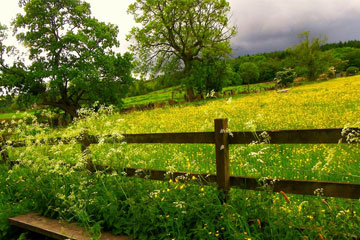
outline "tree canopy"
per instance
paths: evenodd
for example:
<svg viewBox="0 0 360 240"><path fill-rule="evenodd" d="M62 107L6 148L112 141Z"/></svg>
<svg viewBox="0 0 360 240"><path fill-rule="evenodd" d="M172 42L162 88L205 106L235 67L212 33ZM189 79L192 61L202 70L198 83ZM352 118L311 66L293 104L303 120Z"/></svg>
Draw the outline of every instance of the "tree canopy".
<svg viewBox="0 0 360 240"><path fill-rule="evenodd" d="M120 46L117 39L118 27L112 24L101 22L91 16L90 5L82 0L20 0L19 4L24 10L24 14L18 14L13 23L14 30L18 39L29 51L29 59L32 63L27 67L22 67L18 77L3 77L1 85L18 92L19 97L34 96L37 102L62 109L73 117L77 117L77 110L83 105L89 105L97 101L106 104L120 104L123 97L132 81L131 72L133 67L131 55L127 53L123 55L114 52L112 48Z"/></svg>
<svg viewBox="0 0 360 240"><path fill-rule="evenodd" d="M241 64L239 68L239 73L242 78L244 83L249 84L257 83L260 75L259 70L256 64L251 62L246 62L242 64Z"/></svg>
<svg viewBox="0 0 360 240"><path fill-rule="evenodd" d="M321 52L321 46L325 44L327 40L326 38L321 39L317 38L310 39L310 32L308 31L298 35L298 38L302 39L302 42L292 47L290 50L293 53L295 66L295 71L300 75L304 75L311 81L316 80L319 75L327 70L330 66L330 60L331 56L325 52Z"/></svg>
<svg viewBox="0 0 360 240"><path fill-rule="evenodd" d="M127 38L135 40L131 47L132 52L136 55L140 64L139 72L145 74L150 72L155 73L161 72L163 66L174 58L178 59L185 72L190 72L193 62L201 60L201 56L210 52L212 56L224 56L231 53L231 49L229 40L236 32L235 27L230 27L228 15L230 11L230 4L225 0L137 0L129 6L128 12L132 14L135 20L140 26L133 27Z"/></svg>

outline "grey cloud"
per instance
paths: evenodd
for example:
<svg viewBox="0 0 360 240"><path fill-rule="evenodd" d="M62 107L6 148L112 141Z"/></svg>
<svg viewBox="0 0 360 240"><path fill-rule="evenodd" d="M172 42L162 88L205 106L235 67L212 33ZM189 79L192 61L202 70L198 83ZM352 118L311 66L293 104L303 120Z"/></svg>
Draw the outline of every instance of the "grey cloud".
<svg viewBox="0 0 360 240"><path fill-rule="evenodd" d="M238 34L231 40L232 44L234 56L250 54L261 52L267 52L277 50L282 50L298 42L297 34L308 30L312 32L313 36L328 36L328 42L333 42L360 39L360 7L359 0L230 0L232 11L231 17L233 24L237 26L238 30Z"/></svg>

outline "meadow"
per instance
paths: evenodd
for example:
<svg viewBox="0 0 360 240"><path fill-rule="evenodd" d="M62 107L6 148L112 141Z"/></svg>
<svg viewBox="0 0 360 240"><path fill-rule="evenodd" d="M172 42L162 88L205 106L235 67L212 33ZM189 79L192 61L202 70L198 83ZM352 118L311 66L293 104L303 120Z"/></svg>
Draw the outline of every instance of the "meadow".
<svg viewBox="0 0 360 240"><path fill-rule="evenodd" d="M175 87L171 87L156 91L151 92L147 94L124 98L124 107L132 107L130 106L145 104L157 102L167 102L170 98L177 102L184 102L184 97L185 91L180 85ZM266 83L250 84L249 88L251 92L255 89L262 91L266 88L274 87L275 83L271 82ZM234 89L237 93L242 92L249 90L247 85L240 85L238 86L232 86L226 87L222 90L228 92Z"/></svg>
<svg viewBox="0 0 360 240"><path fill-rule="evenodd" d="M162 182L122 177L121 172L122 167L131 167L161 169L169 171L187 171L205 173L215 173L215 153L213 145L137 144L102 144L90 146L92 162L109 165L120 170L119 174L99 171L90 175L85 168L87 158L81 154L79 145L34 146L30 144L26 148L8 149L11 159L20 163L11 168L8 164L0 165L0 208L0 238L9 239L18 237L17 231L6 224L7 217L35 210L47 216L73 221L87 227L96 237L100 230L109 230L116 234L125 233L139 239L349 239L360 235L360 201L331 198L325 198L320 195L308 196L289 195L290 202L279 194L266 191L259 192L231 189L231 200L223 204L218 199L219 192L216 187L193 184L198 179L192 179L186 184L174 181ZM20 122L16 128L4 129L3 133L13 132L14 138L25 139L58 136L78 136L85 128L91 134L105 135L109 134L118 135L129 133L194 132L213 131L214 118L228 118L231 131L260 130L360 127L360 76L354 76L295 87L285 94L270 91L257 94L239 95L226 99L215 99L203 104L168 107L122 115L114 112L112 108L103 108L97 113L90 110L83 110L79 119L65 129L53 129L34 120L32 125L26 125ZM325 145L275 145L253 144L232 146L230 150L231 174L243 176L337 181L360 183L360 150L358 145L339 144Z"/></svg>

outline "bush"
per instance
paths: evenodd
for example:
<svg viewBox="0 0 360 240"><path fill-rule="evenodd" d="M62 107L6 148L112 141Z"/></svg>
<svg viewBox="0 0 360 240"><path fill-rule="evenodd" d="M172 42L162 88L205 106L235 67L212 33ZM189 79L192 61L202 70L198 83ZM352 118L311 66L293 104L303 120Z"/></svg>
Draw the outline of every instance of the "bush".
<svg viewBox="0 0 360 240"><path fill-rule="evenodd" d="M292 83L293 83L297 75L293 68L286 68L282 71L280 71L276 73L276 76L274 80L276 81L276 85L281 86L287 86Z"/></svg>
<svg viewBox="0 0 360 240"><path fill-rule="evenodd" d="M356 75L359 71L359 68L357 67L349 67L346 69L346 73L349 77L350 76Z"/></svg>
<svg viewBox="0 0 360 240"><path fill-rule="evenodd" d="M335 78L336 76L336 69L333 65L332 67L329 67L326 73L329 78Z"/></svg>

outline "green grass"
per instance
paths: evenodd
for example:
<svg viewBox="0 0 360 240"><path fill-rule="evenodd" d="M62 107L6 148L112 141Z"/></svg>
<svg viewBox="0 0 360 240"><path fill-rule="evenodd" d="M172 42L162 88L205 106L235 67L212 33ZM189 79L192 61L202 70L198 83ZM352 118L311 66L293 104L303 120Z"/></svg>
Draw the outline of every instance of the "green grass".
<svg viewBox="0 0 360 240"><path fill-rule="evenodd" d="M28 111L24 112L20 112L4 113L0 113L0 119L5 119L18 118L22 118L26 116L28 114L34 114L35 111Z"/></svg>
<svg viewBox="0 0 360 240"><path fill-rule="evenodd" d="M129 107L131 106L145 104L157 102L166 102L170 99L172 99L172 94L174 91L174 100L178 102L184 102L184 97L185 91L180 88L182 87L177 86L156 91L143 95L136 96L132 97L128 97L124 99L124 107ZM251 84L250 86L250 90L259 89L262 91L266 88L273 87L274 83L271 82L267 83ZM239 86L232 86L224 88L223 91L228 91L235 90L237 94L239 92L243 92L248 90L248 85L241 85Z"/></svg>
<svg viewBox="0 0 360 240"><path fill-rule="evenodd" d="M136 96L132 97L128 97L124 99L123 98L124 103L124 107L128 107L136 105L140 105L145 104L157 102L166 102L166 104L169 99L172 99L172 92L174 92L174 100L177 101L183 101L184 99L184 92L183 90L182 92L180 87L170 87L172 88L168 88L156 91L143 95Z"/></svg>
<svg viewBox="0 0 360 240"><path fill-rule="evenodd" d="M91 146L91 159L96 163L107 164L119 169L120 174L100 172L90 175L85 168L86 159L81 153L79 145L29 146L17 149L9 149L11 160L19 159L21 164L11 169L6 165L0 167L0 227L1 237L5 239L13 234L6 222L6 217L33 210L48 216L75 221L91 230L96 235L100 229L112 231L116 234L125 233L139 239L320 239L320 235L325 239L350 239L351 233L360 236L360 201L326 198L326 205L320 196L307 196L289 195L291 203L287 203L281 195L267 191L260 192L231 189L231 199L225 204L220 204L217 187L190 183L161 182L123 177L120 171L124 167L152 168L173 171L186 171L206 173L215 173L215 153L213 145L157 144L101 144ZM12 130L18 138L42 138L50 136L76 136L86 127L92 134L213 131L213 119L221 117L230 118L230 131L255 130L321 128L343 127L347 124L356 125L360 118L360 81L359 77L339 79L293 88L287 93L279 94L273 91L256 94L234 96L231 101L223 98L210 101L200 106L194 105L179 106L121 115L105 109L105 114L88 113L90 117L77 121L66 129L54 130L37 125L29 126L21 125ZM358 145L242 145L230 146L230 174L244 176L337 181L360 183L360 150ZM254 224L249 223L248 219L254 219ZM258 222L263 223L260 228Z"/></svg>

